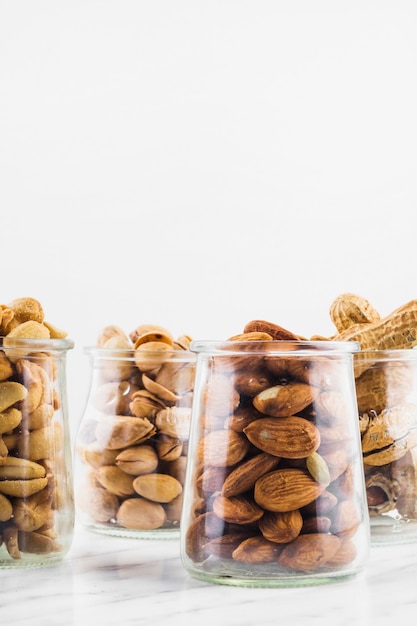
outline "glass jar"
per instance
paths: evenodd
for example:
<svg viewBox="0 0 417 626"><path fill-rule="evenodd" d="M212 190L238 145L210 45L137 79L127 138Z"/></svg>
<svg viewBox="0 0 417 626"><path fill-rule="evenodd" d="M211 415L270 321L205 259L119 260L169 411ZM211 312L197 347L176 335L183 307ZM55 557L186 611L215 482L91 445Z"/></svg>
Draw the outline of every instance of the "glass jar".
<svg viewBox="0 0 417 626"><path fill-rule="evenodd" d="M46 565L59 561L68 551L72 543L74 523L74 510L72 460L68 419L66 377L66 352L75 345L68 339L22 339L5 337L0 340L0 568L19 568Z"/></svg>
<svg viewBox="0 0 417 626"><path fill-rule="evenodd" d="M353 353L359 345L351 342L267 341L227 342L193 341L190 349L197 353L196 380L181 530L181 559L186 570L196 578L219 584L264 587L295 586L334 582L355 574L363 568L369 552L369 523L365 491L353 371Z"/></svg>
<svg viewBox="0 0 417 626"><path fill-rule="evenodd" d="M417 350L413 349L396 350L366 351L356 354L354 358L357 397L366 489L371 529L371 544L407 543L417 540Z"/></svg>
<svg viewBox="0 0 417 626"><path fill-rule="evenodd" d="M81 523L89 530L117 536L151 538L178 538L186 466L195 370L195 355L187 350L168 349L161 351L145 350L129 349L125 350L90 347L85 350L90 359L92 373L86 408L79 426L76 441L76 511Z"/></svg>

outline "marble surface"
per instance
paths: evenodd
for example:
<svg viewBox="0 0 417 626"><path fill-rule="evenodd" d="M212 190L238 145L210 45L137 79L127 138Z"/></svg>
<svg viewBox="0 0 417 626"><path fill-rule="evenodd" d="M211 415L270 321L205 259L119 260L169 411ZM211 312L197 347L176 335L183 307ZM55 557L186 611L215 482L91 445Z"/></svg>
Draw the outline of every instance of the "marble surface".
<svg viewBox="0 0 417 626"><path fill-rule="evenodd" d="M221 626L241 626L289 624L293 626L384 626L417 622L417 544L372 547L369 561L364 571L352 579L334 584L315 587L267 589L263 588L240 588L208 584L194 579L183 569L179 556L179 544L177 539L133 539L110 537L87 531L77 525L71 549L60 563L40 568L20 570L0 569L0 624L42 626L63 626L91 624L99 626L122 624L126 626L149 624L153 626L209 623Z"/></svg>

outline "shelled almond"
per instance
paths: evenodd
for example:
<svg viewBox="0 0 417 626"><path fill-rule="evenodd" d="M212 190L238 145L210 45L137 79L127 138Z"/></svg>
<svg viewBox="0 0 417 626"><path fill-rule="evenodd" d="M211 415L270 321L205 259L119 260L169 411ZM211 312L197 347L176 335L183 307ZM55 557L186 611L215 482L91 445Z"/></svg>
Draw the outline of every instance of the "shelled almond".
<svg viewBox="0 0 417 626"><path fill-rule="evenodd" d="M323 346L323 351L308 350L305 340L274 324L257 320L247 324L243 333L235 335L222 345L222 355L213 354L197 400L194 428L196 441L194 455L190 460L190 498L185 511L187 522L184 543L187 562L209 572L216 571L216 558L221 571L239 572L232 563L253 566L255 572L272 565L280 574L346 570L357 560L367 534L367 517L351 360ZM281 351L270 343L281 338L286 346ZM258 384L242 384L254 378Z"/></svg>

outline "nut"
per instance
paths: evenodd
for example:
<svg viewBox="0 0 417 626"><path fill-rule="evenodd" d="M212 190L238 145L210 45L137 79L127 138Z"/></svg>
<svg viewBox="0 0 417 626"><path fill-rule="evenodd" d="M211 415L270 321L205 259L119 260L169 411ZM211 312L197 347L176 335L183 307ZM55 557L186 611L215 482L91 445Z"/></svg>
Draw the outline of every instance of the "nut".
<svg viewBox="0 0 417 626"><path fill-rule="evenodd" d="M149 445L140 445L138 446L128 447L121 451L115 458L115 462L118 467L126 473L135 476L149 473L155 471L158 466L158 456L155 451L154 448Z"/></svg>
<svg viewBox="0 0 417 626"><path fill-rule="evenodd" d="M259 528L263 536L270 541L281 544L285 544L294 540L300 533L303 526L303 518L299 510L297 510L282 512L276 512L266 511L265 513L259 521Z"/></svg>
<svg viewBox="0 0 417 626"><path fill-rule="evenodd" d="M96 432L97 442L103 447L115 450L125 448L147 440L155 434L156 430L152 423L146 418L140 418L125 416L102 416L97 425Z"/></svg>
<svg viewBox="0 0 417 626"><path fill-rule="evenodd" d="M251 535L246 532L242 532L232 532L213 539L205 544L204 548L211 556L215 556L222 559L228 558L232 558L234 552L244 540L249 538Z"/></svg>
<svg viewBox="0 0 417 626"><path fill-rule="evenodd" d="M275 456L295 459L307 457L317 450L320 444L320 433L317 427L311 422L301 417L295 416L283 418L261 418L254 421L244 428L244 432L250 442L260 449L267 453Z"/></svg>
<svg viewBox="0 0 417 626"><path fill-rule="evenodd" d="M250 445L248 439L241 434L234 431L218 430L214 430L206 435L201 441L198 448L198 459L208 465L222 467L234 465L243 459L248 451Z"/></svg>
<svg viewBox="0 0 417 626"><path fill-rule="evenodd" d="M13 512L13 507L11 501L4 495L0 493L0 522L4 522L9 520L12 516Z"/></svg>
<svg viewBox="0 0 417 626"><path fill-rule="evenodd" d="M170 502L182 492L182 486L180 482L172 476L167 474L155 473L138 476L133 480L133 487L136 493L145 498L152 501L162 503L166 503Z"/></svg>
<svg viewBox="0 0 417 626"><path fill-rule="evenodd" d="M284 512L296 510L307 505L316 499L325 490L325 485L315 481L307 471L295 468L285 468L275 470L261 477L256 481L254 489L254 496L255 502L268 511Z"/></svg>
<svg viewBox="0 0 417 626"><path fill-rule="evenodd" d="M380 315L369 301L362 297L352 293L345 293L338 296L332 303L330 309L330 317L336 328L339 333L344 331L356 324L370 324L379 322L381 318Z"/></svg>
<svg viewBox="0 0 417 626"><path fill-rule="evenodd" d="M275 468L279 462L279 457L264 453L260 453L240 464L225 478L223 474L220 475L219 489L223 496L229 497L241 494L252 489L256 481L259 477Z"/></svg>
<svg viewBox="0 0 417 626"><path fill-rule="evenodd" d="M249 564L268 563L272 563L276 562L281 549L276 543L272 542L261 536L253 536L242 541L232 554L232 558L237 561Z"/></svg>
<svg viewBox="0 0 417 626"><path fill-rule="evenodd" d="M45 476L44 478L36 478L24 480L0 480L0 493L10 496L24 498L28 497L46 487L48 480Z"/></svg>
<svg viewBox="0 0 417 626"><path fill-rule="evenodd" d="M117 496L122 497L127 497L133 495L135 491L133 487L133 478L124 472L119 468L115 466L101 466L96 472L97 479L100 484L111 493L113 493Z"/></svg>
<svg viewBox="0 0 417 626"><path fill-rule="evenodd" d="M295 540L284 546L278 558L278 563L282 566L297 571L314 571L327 563L332 559L339 549L341 545L341 539L332 534L316 533L309 534L299 535Z"/></svg>
<svg viewBox="0 0 417 626"><path fill-rule="evenodd" d="M2 413L11 407L18 402L22 401L27 395L27 389L21 383L13 381L5 381L0 383L0 413Z"/></svg>
<svg viewBox="0 0 417 626"><path fill-rule="evenodd" d="M44 491L40 491L26 498L18 499L15 502L13 509L14 522L19 530L30 532L40 529L42 526L46 525L53 515L51 504Z"/></svg>
<svg viewBox="0 0 417 626"><path fill-rule="evenodd" d="M226 497L219 495L213 500L213 511L218 517L232 524L249 524L257 521L264 515L264 510L255 503L251 498L247 498L244 496L238 496Z"/></svg>
<svg viewBox="0 0 417 626"><path fill-rule="evenodd" d="M46 472L44 467L40 464L23 458L8 456L5 457L0 457L0 480L25 480L35 478L41 478L45 477Z"/></svg>
<svg viewBox="0 0 417 626"><path fill-rule="evenodd" d="M261 413L276 417L285 417L293 415L301 411L311 404L319 392L319 389L304 383L294 382L290 382L287 384L270 387L261 392L254 398L253 403L254 407Z"/></svg>
<svg viewBox="0 0 417 626"><path fill-rule="evenodd" d="M142 498L131 498L123 501L117 512L116 520L119 525L125 528L133 530L152 530L162 527L166 520L166 513L162 505L156 502L152 502Z"/></svg>
<svg viewBox="0 0 417 626"><path fill-rule="evenodd" d="M261 320L252 320L245 325L243 333L257 332L261 332L269 334L273 340L285 340L289 341L294 340L298 340L301 338L290 331L276 324L267 321Z"/></svg>

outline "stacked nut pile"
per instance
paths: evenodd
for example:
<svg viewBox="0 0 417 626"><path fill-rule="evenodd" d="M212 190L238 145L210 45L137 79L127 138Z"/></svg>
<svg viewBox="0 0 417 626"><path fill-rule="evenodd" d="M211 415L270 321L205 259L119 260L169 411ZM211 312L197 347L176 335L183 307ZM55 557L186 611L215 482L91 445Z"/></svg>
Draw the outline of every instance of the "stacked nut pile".
<svg viewBox="0 0 417 626"><path fill-rule="evenodd" d="M187 557L196 564L219 562L231 565L240 563L255 569L273 567L273 571L300 573L343 569L355 560L366 522L366 505L360 497L362 485L361 456L358 449L357 414L349 360L320 352L317 356L298 354L297 346L298 336L270 322L255 320L246 325L242 334L230 338L230 343L243 340L239 354L214 356L202 392L197 457L190 471L192 478L192 495L184 544ZM290 340L293 345L284 355L268 354L270 340ZM250 347L254 340L257 345L254 351Z"/></svg>
<svg viewBox="0 0 417 626"><path fill-rule="evenodd" d="M6 305L0 305L0 545L4 545L11 559L22 559L22 553L45 554L60 551L59 536L55 523L55 513L63 505L60 484L65 472L63 455L62 424L53 419L61 403L59 393L54 384L56 372L54 358L46 352L30 352L30 347L21 350L22 340L35 340L64 339L67 334L45 321L43 308L35 298L18 298Z"/></svg>
<svg viewBox="0 0 417 626"><path fill-rule="evenodd" d="M336 339L359 341L362 350L355 358L356 386L369 513L371 518L384 514L393 514L398 519L417 521L417 354L395 352L401 350L407 350L417 346L417 301L411 301L396 309L383 319L369 301L355 294L346 293L336 298L330 307L330 316L338 332ZM372 353L381 350L393 351L386 356Z"/></svg>
<svg viewBox="0 0 417 626"><path fill-rule="evenodd" d="M188 350L191 339L185 335L175 339L166 328L150 324L141 324L128 335L117 326L107 326L98 337L95 364L96 376L92 384L87 409L79 430L76 449L80 464L77 482L77 503L84 523L121 535L125 531L150 531L160 529L178 529L181 512L195 370L194 357Z"/></svg>

